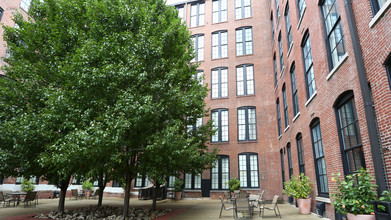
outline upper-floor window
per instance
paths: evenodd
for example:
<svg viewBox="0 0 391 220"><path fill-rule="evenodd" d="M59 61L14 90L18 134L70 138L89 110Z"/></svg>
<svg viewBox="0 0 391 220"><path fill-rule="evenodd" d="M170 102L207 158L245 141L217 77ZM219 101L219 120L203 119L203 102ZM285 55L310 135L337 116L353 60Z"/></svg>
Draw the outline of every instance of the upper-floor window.
<svg viewBox="0 0 391 220"><path fill-rule="evenodd" d="M250 95L255 93L254 90L254 69L253 65L249 64L245 64L247 65L241 65L236 67L237 85L237 94L238 96L243 95Z"/></svg>
<svg viewBox="0 0 391 220"><path fill-rule="evenodd" d="M313 122L310 124L311 132L312 142L314 154L315 163L314 161L315 166L318 192L319 196L328 196L329 191L328 187L327 172L324 153L323 148L322 136L321 132L320 123L318 119L317 119Z"/></svg>
<svg viewBox="0 0 391 220"><path fill-rule="evenodd" d="M306 3L305 0L297 0L297 7L299 18L300 20L304 12L306 7Z"/></svg>
<svg viewBox="0 0 391 220"><path fill-rule="evenodd" d="M304 36L303 40L304 39L301 46L302 46L304 64L306 89L307 95L307 99L308 99L314 95L316 91L315 79L313 67L313 60L311 50L311 45L310 38L308 32Z"/></svg>
<svg viewBox="0 0 391 220"><path fill-rule="evenodd" d="M205 3L203 2L199 2L191 5L191 14L190 23L190 27L195 27L204 25L205 19Z"/></svg>
<svg viewBox="0 0 391 220"><path fill-rule="evenodd" d="M287 149L288 164L289 174L289 178L290 180L293 175L292 157L291 150L291 146L289 142L286 149Z"/></svg>
<svg viewBox="0 0 391 220"><path fill-rule="evenodd" d="M281 32L280 32L278 37L279 51L280 67L280 68L281 74L284 68L284 63L283 50L282 41Z"/></svg>
<svg viewBox="0 0 391 220"><path fill-rule="evenodd" d="M291 46L293 41L292 40L292 28L290 16L289 7L289 2L287 2L285 12L285 18L286 26L287 38L288 50Z"/></svg>
<svg viewBox="0 0 391 220"><path fill-rule="evenodd" d="M0 7L0 21L1 21L4 11L4 9Z"/></svg>
<svg viewBox="0 0 391 220"><path fill-rule="evenodd" d="M282 150L281 148L280 153L281 168L282 182L283 187L285 190L284 182L285 184L285 172L284 163L284 159L283 148Z"/></svg>
<svg viewBox="0 0 391 220"><path fill-rule="evenodd" d="M176 6L176 8L178 12L178 17L181 18L182 23L184 20L184 6L183 5L181 6Z"/></svg>
<svg viewBox="0 0 391 220"><path fill-rule="evenodd" d="M372 8L373 14L376 14L382 7L387 1L388 0L370 0Z"/></svg>
<svg viewBox="0 0 391 220"><path fill-rule="evenodd" d="M204 35L202 34L198 34L200 35L195 35L192 37L194 50L195 50L195 56L192 61L196 61L195 62L199 61L203 61L204 59Z"/></svg>
<svg viewBox="0 0 391 220"><path fill-rule="evenodd" d="M195 75L194 77L196 78L200 85L204 85L204 71L202 70L197 70Z"/></svg>
<svg viewBox="0 0 391 220"><path fill-rule="evenodd" d="M278 98L276 103L277 107L277 114L278 130L278 135L280 136L282 133L281 126L281 122L280 109L280 105L279 100Z"/></svg>
<svg viewBox="0 0 391 220"><path fill-rule="evenodd" d="M339 14L338 8L335 0L324 0L321 5L322 9L322 16L323 14L325 32L328 40L326 44L329 60L329 65L330 69L337 65L338 63L345 54L344 37L341 24L341 18Z"/></svg>
<svg viewBox="0 0 391 220"><path fill-rule="evenodd" d="M389 57L385 64L385 66L388 78L390 90L391 90L391 55L389 55Z"/></svg>
<svg viewBox="0 0 391 220"><path fill-rule="evenodd" d="M196 123L192 125L187 125L187 132L189 133L195 131L202 126L203 122L203 118L197 118L196 121Z"/></svg>
<svg viewBox="0 0 391 220"><path fill-rule="evenodd" d="M218 31L212 33L212 59L220 58L224 58L228 56L228 36L227 31Z"/></svg>
<svg viewBox="0 0 391 220"><path fill-rule="evenodd" d="M211 82L212 80L211 92L212 98L219 98L228 97L228 68L224 67L222 67L218 68L212 69L211 74Z"/></svg>
<svg viewBox="0 0 391 220"><path fill-rule="evenodd" d="M299 133L296 138L297 148L298 156L299 172L305 174L305 165L303 145L302 141L302 137L301 133Z"/></svg>
<svg viewBox="0 0 391 220"><path fill-rule="evenodd" d="M276 13L277 19L277 23L278 23L280 15L279 9L279 5L278 1L280 0L275 0Z"/></svg>
<svg viewBox="0 0 391 220"><path fill-rule="evenodd" d="M236 54L239 55L252 54L253 52L252 33L252 28L250 27L244 27L236 29Z"/></svg>
<svg viewBox="0 0 391 220"><path fill-rule="evenodd" d="M227 21L227 0L213 0L212 3L212 21L213 23L217 23Z"/></svg>
<svg viewBox="0 0 391 220"><path fill-rule="evenodd" d="M293 112L295 117L299 112L300 111L299 109L298 92L296 80L295 63L293 63L291 67L290 73L291 77L291 82L292 98Z"/></svg>
<svg viewBox="0 0 391 220"><path fill-rule="evenodd" d="M274 34L275 36L274 28L273 13L271 13L271 19L270 17L271 22L272 34L272 38L274 41L274 36L275 38Z"/></svg>
<svg viewBox="0 0 391 220"><path fill-rule="evenodd" d="M274 73L275 87L278 85L278 78L277 67L276 54L275 52L273 56L274 68Z"/></svg>
<svg viewBox="0 0 391 220"><path fill-rule="evenodd" d="M252 188L259 187L258 168L258 155L254 153L242 153L244 154L239 154L239 170L240 186L244 188Z"/></svg>
<svg viewBox="0 0 391 220"><path fill-rule="evenodd" d="M257 133L256 128L256 108L254 107L240 107L242 108L238 108L238 140L241 141L251 141L256 140Z"/></svg>
<svg viewBox="0 0 391 220"><path fill-rule="evenodd" d="M201 189L201 174L196 175L194 174L185 173L185 189Z"/></svg>
<svg viewBox="0 0 391 220"><path fill-rule="evenodd" d="M229 130L228 110L229 109L217 109L212 111L211 117L213 121L213 129L217 130L213 136L212 134L212 142L228 142L229 140L228 136Z"/></svg>
<svg viewBox="0 0 391 220"><path fill-rule="evenodd" d="M31 0L22 0L20 4L20 7L26 11L28 11L30 7L31 3Z"/></svg>
<svg viewBox="0 0 391 220"><path fill-rule="evenodd" d="M215 190L226 190L230 188L228 188L229 174L229 156L227 156L219 155L214 167L211 170L211 188Z"/></svg>
<svg viewBox="0 0 391 220"><path fill-rule="evenodd" d="M286 129L289 125L289 121L288 108L287 101L286 88L285 83L282 88L283 100L284 113L285 127Z"/></svg>
<svg viewBox="0 0 391 220"><path fill-rule="evenodd" d="M344 165L344 171L345 175L351 174L357 171L362 167L366 168L365 163L360 130L356 110L355 104L354 97L352 92L348 92L347 94L343 94L338 100L335 106L337 113L337 122L341 148L343 165Z"/></svg>
<svg viewBox="0 0 391 220"><path fill-rule="evenodd" d="M235 0L235 18L238 19L244 18L251 17L251 0Z"/></svg>

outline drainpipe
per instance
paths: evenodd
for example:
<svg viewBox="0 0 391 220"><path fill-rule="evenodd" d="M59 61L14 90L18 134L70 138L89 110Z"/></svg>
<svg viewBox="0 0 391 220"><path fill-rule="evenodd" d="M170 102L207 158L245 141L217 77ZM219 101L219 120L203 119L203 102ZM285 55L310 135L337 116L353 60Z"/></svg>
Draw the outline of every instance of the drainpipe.
<svg viewBox="0 0 391 220"><path fill-rule="evenodd" d="M383 159L383 156L381 150L381 144L379 140L378 131L376 120L376 115L373 102L368 80L367 79L367 74L365 69L361 47L358 35L357 28L354 16L352 4L352 0L344 0L345 4L345 8L347 16L349 27L350 34L352 39L352 43L355 57L361 91L363 99L364 106L369 138L374 167L375 175L376 182L378 186L378 193L388 189L387 188Z"/></svg>

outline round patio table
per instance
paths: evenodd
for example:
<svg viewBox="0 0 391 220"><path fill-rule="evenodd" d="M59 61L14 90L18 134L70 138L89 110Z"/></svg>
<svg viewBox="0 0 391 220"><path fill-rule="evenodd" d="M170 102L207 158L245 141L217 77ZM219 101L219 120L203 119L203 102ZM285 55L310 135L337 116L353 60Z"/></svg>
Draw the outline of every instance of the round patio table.
<svg viewBox="0 0 391 220"><path fill-rule="evenodd" d="M27 195L27 193L25 192L11 192L13 193L8 193L5 195L10 196L11 196L16 199L17 203L16 206L18 206L20 202L20 196L23 195ZM14 205L15 207L15 202Z"/></svg>

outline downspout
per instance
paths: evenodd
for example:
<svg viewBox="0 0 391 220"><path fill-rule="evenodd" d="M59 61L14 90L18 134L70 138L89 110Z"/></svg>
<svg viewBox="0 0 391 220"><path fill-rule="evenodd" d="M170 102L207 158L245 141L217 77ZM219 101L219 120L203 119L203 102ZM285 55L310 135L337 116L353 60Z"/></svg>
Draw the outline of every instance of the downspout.
<svg viewBox="0 0 391 220"><path fill-rule="evenodd" d="M376 115L373 102L368 80L367 79L367 74L365 69L361 47L360 43L356 24L354 16L352 4L352 0L344 0L345 4L345 9L346 11L353 48L358 74L364 106L369 138L374 167L375 176L376 182L378 186L378 192L383 192L381 191L387 190L387 186L383 161L383 156L381 150L381 144L379 140L378 131L376 120Z"/></svg>

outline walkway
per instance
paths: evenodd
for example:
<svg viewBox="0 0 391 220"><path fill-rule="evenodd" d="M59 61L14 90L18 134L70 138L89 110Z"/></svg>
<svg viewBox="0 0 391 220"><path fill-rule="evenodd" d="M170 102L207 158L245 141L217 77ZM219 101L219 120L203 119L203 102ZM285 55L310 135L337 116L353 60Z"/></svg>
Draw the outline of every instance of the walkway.
<svg viewBox="0 0 391 220"><path fill-rule="evenodd" d="M173 220L218 220L221 204L218 200L211 200L207 199L201 200L188 200L175 201L169 200L159 201L157 207L160 208L168 208L178 210L175 215L168 217L158 218L164 220L168 219ZM58 203L58 199L46 199L44 200L39 200L39 205L25 208L23 206L19 207L4 207L0 204L0 219L27 219L25 218L14 218L17 216L25 216L31 214L36 214L44 212L48 212L57 208ZM297 208L285 203L279 205L282 217L282 219L288 220L292 219L299 220L318 220L323 219L314 214L306 215L300 215ZM76 200L67 198L65 204L67 209L83 207L86 207L97 204L97 200ZM130 203L132 207L139 207L150 208L152 202L148 200L131 199ZM123 204L123 200L118 198L105 198L102 205L116 206L120 206ZM222 217L219 219L233 219L233 215L232 211L223 211ZM280 219L275 217L273 211L266 211L264 219ZM256 213L253 219L263 219Z"/></svg>

